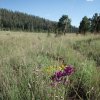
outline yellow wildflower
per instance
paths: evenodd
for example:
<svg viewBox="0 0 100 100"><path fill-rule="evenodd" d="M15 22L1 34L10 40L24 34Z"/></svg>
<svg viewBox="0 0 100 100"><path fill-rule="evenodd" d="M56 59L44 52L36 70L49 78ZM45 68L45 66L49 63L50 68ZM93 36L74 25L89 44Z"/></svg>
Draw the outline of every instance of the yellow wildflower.
<svg viewBox="0 0 100 100"><path fill-rule="evenodd" d="M62 70L66 67L63 65L61 65Z"/></svg>

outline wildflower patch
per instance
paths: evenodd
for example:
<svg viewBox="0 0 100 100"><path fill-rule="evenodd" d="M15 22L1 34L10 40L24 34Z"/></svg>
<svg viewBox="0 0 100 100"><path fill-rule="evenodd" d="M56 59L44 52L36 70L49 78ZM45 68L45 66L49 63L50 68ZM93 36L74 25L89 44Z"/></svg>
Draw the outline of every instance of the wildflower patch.
<svg viewBox="0 0 100 100"><path fill-rule="evenodd" d="M75 70L73 66L71 65L67 65L69 66L65 66L63 70L56 71L54 74L54 75L51 76L52 83L50 84L54 86L55 86L59 83L63 83L64 84L68 83L69 79L69 76L73 74Z"/></svg>

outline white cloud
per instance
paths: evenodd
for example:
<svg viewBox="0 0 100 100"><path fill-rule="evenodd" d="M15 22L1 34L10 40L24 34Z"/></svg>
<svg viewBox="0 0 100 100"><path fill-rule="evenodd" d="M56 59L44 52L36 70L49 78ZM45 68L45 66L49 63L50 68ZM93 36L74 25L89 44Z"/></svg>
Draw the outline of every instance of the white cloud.
<svg viewBox="0 0 100 100"><path fill-rule="evenodd" d="M88 2L93 2L95 0L85 0Z"/></svg>

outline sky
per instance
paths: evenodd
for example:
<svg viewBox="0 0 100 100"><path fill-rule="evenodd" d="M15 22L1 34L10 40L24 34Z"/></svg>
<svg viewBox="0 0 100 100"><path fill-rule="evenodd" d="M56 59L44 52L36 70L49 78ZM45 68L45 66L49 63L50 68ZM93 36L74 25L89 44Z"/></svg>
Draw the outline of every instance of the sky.
<svg viewBox="0 0 100 100"><path fill-rule="evenodd" d="M94 13L100 13L100 0L0 0L0 8L4 8L15 11L18 11L41 17L54 21L59 21L59 18L63 15L68 15L72 22L70 23L73 25L78 27L80 22L84 16L90 17L89 18L93 16Z"/></svg>

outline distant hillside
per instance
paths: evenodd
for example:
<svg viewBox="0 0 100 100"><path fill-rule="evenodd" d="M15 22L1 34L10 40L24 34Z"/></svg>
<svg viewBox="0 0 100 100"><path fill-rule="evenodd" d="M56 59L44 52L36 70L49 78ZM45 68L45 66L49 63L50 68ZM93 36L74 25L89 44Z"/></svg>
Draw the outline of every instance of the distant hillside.
<svg viewBox="0 0 100 100"><path fill-rule="evenodd" d="M57 24L58 22L48 20L48 19L38 17L38 16L31 15L24 13L16 11L15 12L13 11L1 8L0 11L0 30L12 30L23 31L38 32L51 32L55 33L56 32ZM71 26L68 32L77 32L78 29L74 26L71 25Z"/></svg>
<svg viewBox="0 0 100 100"><path fill-rule="evenodd" d="M0 28L3 30L17 30L28 31L43 32L53 32L55 29L56 22L52 21L42 18L41 18L37 16L32 15L28 15L28 14L15 11L16 12L14 12L10 10L4 9L0 9Z"/></svg>

